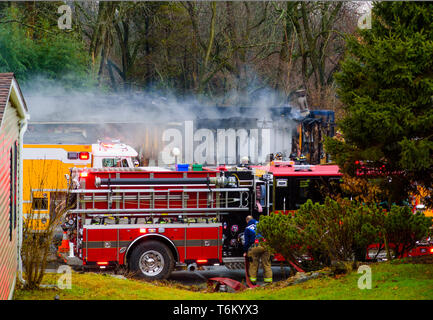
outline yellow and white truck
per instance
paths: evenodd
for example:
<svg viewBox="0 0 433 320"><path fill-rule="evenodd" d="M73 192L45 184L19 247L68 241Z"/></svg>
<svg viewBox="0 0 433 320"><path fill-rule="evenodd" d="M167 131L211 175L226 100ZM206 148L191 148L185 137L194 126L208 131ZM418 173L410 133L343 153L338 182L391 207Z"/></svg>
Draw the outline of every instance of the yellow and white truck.
<svg viewBox="0 0 433 320"><path fill-rule="evenodd" d="M86 167L100 168L107 167L132 167L137 166L138 162L136 161L137 153L130 145L123 144L118 141L106 142L99 142L95 144L79 145L45 144L23 144L23 208L24 220L31 219L31 228L36 231L46 229L50 220L56 213L56 207L65 202L67 190L67 181L66 177L69 173L69 169L73 167L81 168Z"/></svg>

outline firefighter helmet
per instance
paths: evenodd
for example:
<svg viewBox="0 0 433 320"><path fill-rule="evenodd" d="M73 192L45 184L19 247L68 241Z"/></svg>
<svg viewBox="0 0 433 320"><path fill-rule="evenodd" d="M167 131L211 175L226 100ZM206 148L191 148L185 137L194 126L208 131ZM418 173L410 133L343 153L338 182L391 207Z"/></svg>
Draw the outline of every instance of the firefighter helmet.
<svg viewBox="0 0 433 320"><path fill-rule="evenodd" d="M274 159L277 160L281 160L279 161L283 160L283 156L282 152L277 152L275 155Z"/></svg>

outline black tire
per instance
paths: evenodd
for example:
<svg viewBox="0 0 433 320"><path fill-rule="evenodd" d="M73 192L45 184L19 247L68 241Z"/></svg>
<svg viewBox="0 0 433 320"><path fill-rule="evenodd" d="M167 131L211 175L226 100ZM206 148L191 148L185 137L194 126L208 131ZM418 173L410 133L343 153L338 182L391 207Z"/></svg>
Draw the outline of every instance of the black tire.
<svg viewBox="0 0 433 320"><path fill-rule="evenodd" d="M164 244L158 241L151 240L145 241L137 245L132 252L129 259L129 270L134 273L134 276L148 280L156 280L165 279L169 277L174 268L174 258L170 249Z"/></svg>

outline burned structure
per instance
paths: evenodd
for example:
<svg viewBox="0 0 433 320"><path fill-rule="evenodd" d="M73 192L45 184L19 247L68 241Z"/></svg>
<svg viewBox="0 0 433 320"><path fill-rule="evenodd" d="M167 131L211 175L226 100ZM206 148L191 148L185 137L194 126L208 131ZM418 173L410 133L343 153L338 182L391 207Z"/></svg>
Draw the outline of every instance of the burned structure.
<svg viewBox="0 0 433 320"><path fill-rule="evenodd" d="M32 118L24 142L28 144L85 144L94 143L101 139L117 139L134 147L138 152L141 166L162 166L176 163L203 163L209 165L238 164L241 158L247 156L252 164L265 163L270 154L280 152L287 158L292 154L308 156L310 163L324 162L326 158L323 151L322 141L323 135L332 135L333 115L324 116L316 112L299 112L298 108L289 105L270 107L246 106L242 107L232 106L209 106L193 103L180 105L162 100L142 101L135 101L133 96L126 105L116 97L106 96L80 101L80 107L75 107L76 100L56 97L47 102L50 97L46 97L43 106L53 104L52 109L45 109ZM42 102L36 100L34 105L30 96L29 108ZM175 148L181 151L177 157L171 152Z"/></svg>

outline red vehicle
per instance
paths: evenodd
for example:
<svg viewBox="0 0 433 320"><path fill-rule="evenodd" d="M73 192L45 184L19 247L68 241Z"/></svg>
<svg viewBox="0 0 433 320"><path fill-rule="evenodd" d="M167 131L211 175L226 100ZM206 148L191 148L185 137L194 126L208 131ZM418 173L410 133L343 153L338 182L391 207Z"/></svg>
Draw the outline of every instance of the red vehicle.
<svg viewBox="0 0 433 320"><path fill-rule="evenodd" d="M402 258L409 257L425 256L433 254L433 246L431 242L427 240L422 242L418 242L414 248L403 254ZM381 245L377 244L373 244L368 246L366 256L366 260L375 261L385 261L388 259L386 251L383 244ZM394 252L395 246L393 243L389 244L390 255L394 258L395 256Z"/></svg>
<svg viewBox="0 0 433 320"><path fill-rule="evenodd" d="M222 264L223 260L224 217L229 214L239 214L242 221L251 211L252 205L250 197L251 184L245 183L246 187L238 185L234 179L225 177L215 170L193 171L180 172L160 169L149 171L144 168L102 168L100 169L72 169L70 182L73 207L69 212L64 229L68 229L69 239L74 253L85 266L107 266L128 265L129 269L139 273L144 277L158 279L167 277L175 267L187 266L191 270L200 265ZM233 231L240 231L238 226L231 226Z"/></svg>

